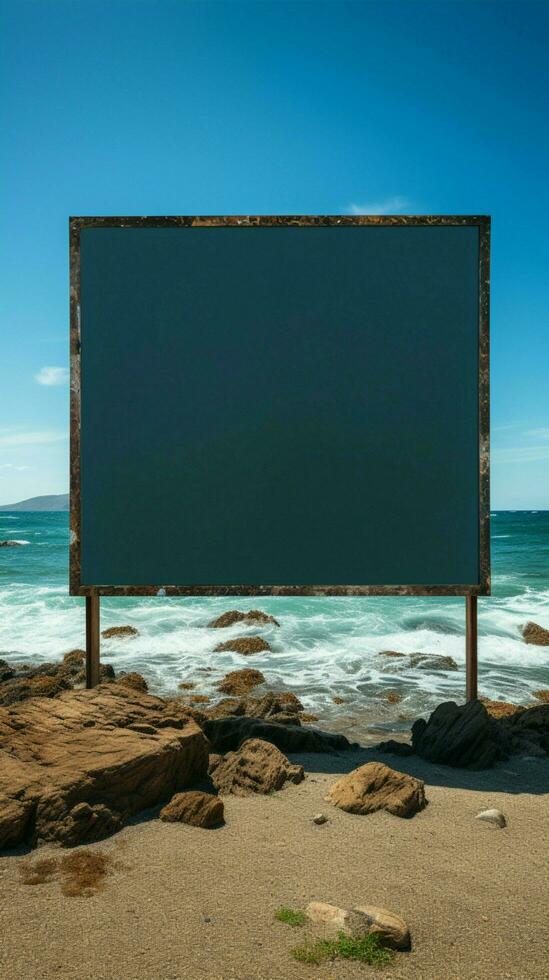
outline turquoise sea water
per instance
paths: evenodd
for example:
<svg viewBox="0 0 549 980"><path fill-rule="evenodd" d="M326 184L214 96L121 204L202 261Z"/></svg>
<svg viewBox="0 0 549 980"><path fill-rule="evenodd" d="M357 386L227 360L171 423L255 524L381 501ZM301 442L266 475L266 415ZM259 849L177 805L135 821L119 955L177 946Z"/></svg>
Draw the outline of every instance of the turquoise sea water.
<svg viewBox="0 0 549 980"><path fill-rule="evenodd" d="M139 628L137 639L103 641L102 657L118 669L142 671L154 693L174 693L181 679L197 680L197 692L212 693L216 680L229 670L245 666L261 668L270 686L295 690L310 710L344 728L354 717L365 716L389 728L433 707L442 698L462 699L464 691L464 599L430 598L353 598L182 599L158 598L102 599L102 628L126 622ZM537 512L497 512L492 515L492 554L493 596L479 600L479 692L493 698L528 702L536 688L549 688L549 647L526 645L519 634L520 625L531 619L549 628L549 511ZM64 513L0 513L0 538L22 541L22 547L0 549L0 657L10 661L37 662L59 658L67 650L84 645L84 601L68 597L68 516ZM245 658L237 654L212 651L221 634L203 628L210 619L226 609L259 607L276 616L282 627L262 631L273 647L273 652ZM449 654L459 666L458 672L411 669L408 660L378 657L379 650ZM404 696L399 706L380 702L380 691L395 690ZM255 630L236 626L223 631L223 639ZM336 710L332 698L342 697L345 703Z"/></svg>

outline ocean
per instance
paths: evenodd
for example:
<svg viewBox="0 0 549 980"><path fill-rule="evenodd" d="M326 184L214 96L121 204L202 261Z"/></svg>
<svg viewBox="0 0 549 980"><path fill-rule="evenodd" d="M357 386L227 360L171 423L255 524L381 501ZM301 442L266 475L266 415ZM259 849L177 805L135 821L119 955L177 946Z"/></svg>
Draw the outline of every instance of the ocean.
<svg viewBox="0 0 549 980"><path fill-rule="evenodd" d="M135 670L146 676L151 693L174 694L181 680L197 681L196 693L213 694L216 681L229 671L245 666L261 669L270 688L295 691L309 711L339 730L362 728L364 720L380 730L407 729L411 720L445 699L464 700L464 645L465 599L429 597L301 598L153 598L101 599L101 628L129 623L139 630L138 638L102 641L102 659L120 670ZM519 629L529 619L549 628L549 511L494 512L491 517L493 596L479 599L479 692L489 698L528 703L536 689L549 687L549 648L524 644ZM68 596L68 517L67 513L1 512L0 539L20 540L22 547L0 549L0 657L10 662L37 663L58 658L85 643L84 600ZM258 630L235 625L221 634L204 628L210 619L229 608L247 609L256 607L274 615L282 626L260 631L273 646L272 652L245 657L235 653L214 653L214 646L222 639ZM377 655L383 650L448 655L459 665L457 672L410 666L409 658L390 658ZM382 695L389 690L402 696L399 704L389 704Z"/></svg>

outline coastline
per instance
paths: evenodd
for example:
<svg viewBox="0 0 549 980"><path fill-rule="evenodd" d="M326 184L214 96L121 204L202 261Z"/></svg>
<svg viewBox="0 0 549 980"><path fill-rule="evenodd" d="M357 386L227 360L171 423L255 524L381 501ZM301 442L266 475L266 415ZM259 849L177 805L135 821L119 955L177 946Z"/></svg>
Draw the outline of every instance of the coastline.
<svg viewBox="0 0 549 980"><path fill-rule="evenodd" d="M205 627L210 619L232 607L246 611L257 603L253 600L156 598L101 600L101 628L127 623L139 630L137 637L101 641L101 657L118 671L138 671L147 677L151 692L164 696L176 694L178 682L200 679L200 668L211 665L213 681L244 664L263 671L272 690L288 688L300 697L308 712L321 716L323 724L371 711L375 722L393 720L400 725L399 713L413 717L431 710L442 700L460 700L464 697L465 627L464 599L438 598L262 598L260 607L277 618L281 628L231 627L222 639L258 633L272 645L272 650L245 658L231 651L214 651L217 640ZM547 602L549 595L549 512L494 513L492 517L493 595L479 601L479 691L490 699L529 703L535 690L549 687L549 648L526 646L519 630L529 619L548 627ZM37 664L57 659L66 651L83 646L85 633L83 601L68 596L67 555L69 531L66 513L0 513L0 538L30 541L28 545L0 549L0 659ZM416 654L451 658L458 669L432 669L427 665L411 667L410 656ZM380 717L379 694L393 689L403 696L402 704L382 707L386 718ZM384 650L403 652L406 658L387 660L377 654ZM203 673L201 692L208 696L208 677ZM343 697L344 705L335 706L332 698Z"/></svg>

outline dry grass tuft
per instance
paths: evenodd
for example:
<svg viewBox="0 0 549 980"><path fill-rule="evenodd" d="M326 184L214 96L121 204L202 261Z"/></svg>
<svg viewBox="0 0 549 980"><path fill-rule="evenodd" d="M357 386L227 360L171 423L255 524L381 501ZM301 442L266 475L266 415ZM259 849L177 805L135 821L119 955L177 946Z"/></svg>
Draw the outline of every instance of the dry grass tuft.
<svg viewBox="0 0 549 980"><path fill-rule="evenodd" d="M103 852L81 850L65 855L60 862L63 879L61 890L65 896L90 896L102 888L104 884L104 878L113 870L113 862L110 856Z"/></svg>
<svg viewBox="0 0 549 980"><path fill-rule="evenodd" d="M61 890L64 895L70 897L93 895L103 887L105 877L113 871L115 865L110 855L100 851L78 850L65 855L61 859L53 858L47 858L39 859L31 863L27 861L18 868L23 884L28 885L37 885L47 883L61 876Z"/></svg>
<svg viewBox="0 0 549 980"><path fill-rule="evenodd" d="M54 858L42 858L32 863L26 862L19 866L19 871L23 884L28 885L36 885L45 883L51 881L56 874L58 869L58 861Z"/></svg>

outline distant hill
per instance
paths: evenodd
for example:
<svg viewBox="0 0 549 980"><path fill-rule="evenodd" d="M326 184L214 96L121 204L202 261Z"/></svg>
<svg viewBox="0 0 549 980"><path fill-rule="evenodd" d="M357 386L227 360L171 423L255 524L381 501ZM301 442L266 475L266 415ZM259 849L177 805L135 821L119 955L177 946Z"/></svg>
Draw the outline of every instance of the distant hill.
<svg viewBox="0 0 549 980"><path fill-rule="evenodd" d="M64 494L39 496L27 499L16 503L3 505L0 506L0 511L46 511L50 512L59 511L68 511L69 507L69 493Z"/></svg>

